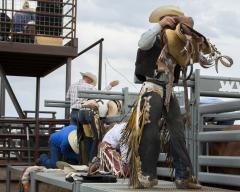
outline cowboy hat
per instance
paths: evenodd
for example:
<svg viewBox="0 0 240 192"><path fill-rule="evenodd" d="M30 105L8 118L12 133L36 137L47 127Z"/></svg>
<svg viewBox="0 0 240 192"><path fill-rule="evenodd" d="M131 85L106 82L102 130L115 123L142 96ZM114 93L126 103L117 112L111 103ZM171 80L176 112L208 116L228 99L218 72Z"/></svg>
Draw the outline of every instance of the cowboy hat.
<svg viewBox="0 0 240 192"><path fill-rule="evenodd" d="M28 9L29 7L29 2L27 1L26 0L23 4L22 8L24 9Z"/></svg>
<svg viewBox="0 0 240 192"><path fill-rule="evenodd" d="M61 161L57 161L56 164L57 168L64 170L64 173L67 174L71 172L88 172L89 168L88 166L84 165L72 165L68 163Z"/></svg>
<svg viewBox="0 0 240 192"><path fill-rule="evenodd" d="M152 23L158 23L161 17L166 16L184 16L184 14L182 10L178 7L173 5L165 5L167 6L163 6L159 7L152 11L152 12L149 17L149 22Z"/></svg>
<svg viewBox="0 0 240 192"><path fill-rule="evenodd" d="M182 66L187 66L187 65L199 62L199 54L200 50L203 54L208 54L212 51L211 50L210 46L207 40L203 35L186 25L182 24L178 24L175 30L169 29L168 28L165 32L168 50L169 54L176 60L177 64L181 65ZM198 39L194 38L192 40L192 46L190 46L186 47L187 43L187 37L186 35L182 33L182 27L185 27L184 26L197 36L198 36ZM198 40L202 40L201 39L205 40L201 43L201 47L199 47L199 43Z"/></svg>
<svg viewBox="0 0 240 192"><path fill-rule="evenodd" d="M77 136L77 130L74 130L70 132L68 136L68 141L71 147L76 154L79 154L79 146ZM85 124L84 123L83 128L84 134L88 137L93 137L93 133L90 126L91 125Z"/></svg>
<svg viewBox="0 0 240 192"><path fill-rule="evenodd" d="M93 74L90 72L84 72L86 73L81 72L79 73L83 76L89 77L92 81L92 83L91 84L95 86L96 86L97 82L97 77Z"/></svg>

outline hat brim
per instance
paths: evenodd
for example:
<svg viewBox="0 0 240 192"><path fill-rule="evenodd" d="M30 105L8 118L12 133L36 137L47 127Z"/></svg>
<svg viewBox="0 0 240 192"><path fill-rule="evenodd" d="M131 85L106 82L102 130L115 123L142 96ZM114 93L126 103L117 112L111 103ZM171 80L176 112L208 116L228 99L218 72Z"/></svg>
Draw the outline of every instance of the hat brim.
<svg viewBox="0 0 240 192"><path fill-rule="evenodd" d="M166 16L184 16L184 15L183 11L179 8L175 6L163 6L161 7L160 7L152 11L151 15L150 13L149 22L152 23L158 23L161 17Z"/></svg>
<svg viewBox="0 0 240 192"><path fill-rule="evenodd" d="M68 141L73 151L77 154L79 154L79 148L76 141L77 139L77 130L74 130L70 132L68 136Z"/></svg>
<svg viewBox="0 0 240 192"><path fill-rule="evenodd" d="M75 171L79 171L86 172L89 170L89 167L85 165L72 165L66 162L62 161L57 161L56 164L56 166L60 169L64 170L66 168L70 168L69 170Z"/></svg>
<svg viewBox="0 0 240 192"><path fill-rule="evenodd" d="M79 73L83 76L86 76L90 78L92 81L92 83L91 84L95 86L96 86L97 82L96 79L90 76L86 73L81 72Z"/></svg>

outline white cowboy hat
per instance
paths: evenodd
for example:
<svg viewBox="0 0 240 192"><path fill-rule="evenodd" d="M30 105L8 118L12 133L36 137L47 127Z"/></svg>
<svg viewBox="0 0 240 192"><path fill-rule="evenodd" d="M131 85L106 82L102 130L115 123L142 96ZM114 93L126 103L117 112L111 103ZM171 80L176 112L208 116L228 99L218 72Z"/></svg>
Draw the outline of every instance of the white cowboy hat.
<svg viewBox="0 0 240 192"><path fill-rule="evenodd" d="M68 136L68 141L71 147L76 154L79 154L79 146L77 136L77 130L74 130L70 132ZM88 124L84 124L83 127L84 134L88 137L93 137L93 133L91 129L91 126Z"/></svg>
<svg viewBox="0 0 240 192"><path fill-rule="evenodd" d="M29 7L29 2L26 0L23 5L22 8L24 9L28 9Z"/></svg>
<svg viewBox="0 0 240 192"><path fill-rule="evenodd" d="M70 132L68 136L68 141L71 147L76 154L79 154L79 148L77 136L77 130L74 130Z"/></svg>
<svg viewBox="0 0 240 192"><path fill-rule="evenodd" d="M90 72L84 72L86 73L81 72L80 73L82 76L86 76L90 78L93 82L91 84L95 86L96 86L97 82L97 77L93 74Z"/></svg>
<svg viewBox="0 0 240 192"><path fill-rule="evenodd" d="M167 5L165 6L161 6L152 11L152 12L149 17L149 22L152 23L158 23L160 18L164 16L184 16L184 14L182 10L178 7L173 5Z"/></svg>
<svg viewBox="0 0 240 192"><path fill-rule="evenodd" d="M85 165L72 165L62 161L57 161L56 164L56 166L60 169L64 170L65 174L67 174L71 172L87 172L89 169L89 167Z"/></svg>

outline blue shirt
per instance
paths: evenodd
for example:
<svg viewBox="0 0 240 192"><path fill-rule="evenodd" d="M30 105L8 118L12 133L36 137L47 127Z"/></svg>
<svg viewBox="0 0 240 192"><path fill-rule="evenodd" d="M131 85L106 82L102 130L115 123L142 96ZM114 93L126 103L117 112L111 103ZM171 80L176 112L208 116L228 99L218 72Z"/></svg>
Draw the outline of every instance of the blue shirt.
<svg viewBox="0 0 240 192"><path fill-rule="evenodd" d="M35 21L36 17L35 13L30 13L16 12L13 17L14 26L13 31L16 32L22 32L24 31L24 27L28 24L29 21Z"/></svg>
<svg viewBox="0 0 240 192"><path fill-rule="evenodd" d="M70 125L63 128L59 131L52 134L51 135L49 139L49 143L53 144L58 147L59 147L61 152L63 156L67 157L69 159L75 160L79 160L79 155L74 152L71 147L68 141L68 136L70 132L77 129L77 126L73 125Z"/></svg>

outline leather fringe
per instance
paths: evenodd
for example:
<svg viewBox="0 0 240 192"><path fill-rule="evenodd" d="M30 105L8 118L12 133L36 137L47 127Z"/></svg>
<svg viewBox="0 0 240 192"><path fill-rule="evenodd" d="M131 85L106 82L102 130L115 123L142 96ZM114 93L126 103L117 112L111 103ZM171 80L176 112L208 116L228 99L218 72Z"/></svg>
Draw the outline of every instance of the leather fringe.
<svg viewBox="0 0 240 192"><path fill-rule="evenodd" d="M140 110L140 103L143 97L139 96L137 104L134 108L127 125L125 129L123 130L121 139L120 140L120 145L121 145L127 142L129 147L127 155L129 159L129 185L133 187L134 188L141 188L141 185L138 179L138 175L141 171L141 162L140 157L138 151L145 122L145 117L148 112L149 114L148 107L148 100L145 100L141 111Z"/></svg>

